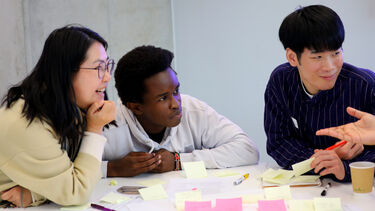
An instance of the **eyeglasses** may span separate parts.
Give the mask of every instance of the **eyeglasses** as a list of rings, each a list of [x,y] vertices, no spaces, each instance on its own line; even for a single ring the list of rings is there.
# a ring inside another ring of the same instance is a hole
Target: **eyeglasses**
[[[108,71],[110,75],[112,75],[114,66],[115,63],[113,59],[110,59],[106,62],[108,63],[104,63],[98,64],[100,65],[94,68],[82,68],[82,67],[79,69],[84,69],[97,70],[98,74],[98,78],[101,79],[103,79],[104,76],[106,71]]]

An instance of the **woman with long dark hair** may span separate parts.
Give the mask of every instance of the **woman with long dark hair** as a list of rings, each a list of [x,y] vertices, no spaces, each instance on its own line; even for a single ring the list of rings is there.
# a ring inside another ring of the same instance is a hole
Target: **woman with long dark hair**
[[[104,92],[113,70],[114,62],[106,55],[107,43],[100,35],[85,27],[74,25],[69,25],[53,31],[46,40],[42,54],[32,72],[18,85],[11,87],[3,99],[0,114],[0,182],[1,199],[9,201],[20,207],[31,205],[36,207],[47,199],[61,205],[78,205],[87,201],[94,187],[100,178],[100,165],[104,146],[106,139],[102,134],[103,126],[115,119],[115,107],[113,102],[104,100]],[[13,197],[15,192],[19,192],[19,197]]]

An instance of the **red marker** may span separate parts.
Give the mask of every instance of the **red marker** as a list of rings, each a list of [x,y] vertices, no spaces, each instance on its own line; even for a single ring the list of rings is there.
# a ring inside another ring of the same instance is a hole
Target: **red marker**
[[[337,143],[325,149],[326,150],[332,150],[338,147],[347,143],[347,141],[344,141]]]

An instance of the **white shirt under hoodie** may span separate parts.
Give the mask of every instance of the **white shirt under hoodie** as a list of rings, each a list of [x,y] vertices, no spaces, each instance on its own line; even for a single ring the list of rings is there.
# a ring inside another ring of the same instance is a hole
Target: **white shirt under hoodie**
[[[107,175],[107,161],[120,159],[132,151],[152,152],[163,148],[171,152],[176,152],[180,153],[181,162],[196,161],[203,161],[207,168],[223,168],[255,164],[259,161],[259,153],[257,148],[253,141],[243,132],[241,128],[223,116],[219,114],[212,108],[205,103],[197,99],[190,96],[181,94],[182,106],[182,116],[180,124],[174,127],[166,129],[164,136],[160,144],[151,140],[131,110],[130,110],[119,101],[117,105],[117,115],[116,119],[118,127],[111,126],[110,128],[104,131],[104,136],[108,139],[104,150],[102,167],[103,175]]]

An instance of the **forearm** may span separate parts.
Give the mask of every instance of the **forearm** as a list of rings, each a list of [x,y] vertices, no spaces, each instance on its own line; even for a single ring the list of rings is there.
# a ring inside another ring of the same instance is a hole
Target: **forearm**
[[[190,153],[180,153],[181,161],[182,162],[197,161],[202,160],[205,164],[206,168],[223,168],[239,166],[256,164],[259,159],[259,153],[256,147],[250,143],[247,139],[242,140],[235,140],[225,143],[213,148],[207,149],[197,149]]]

